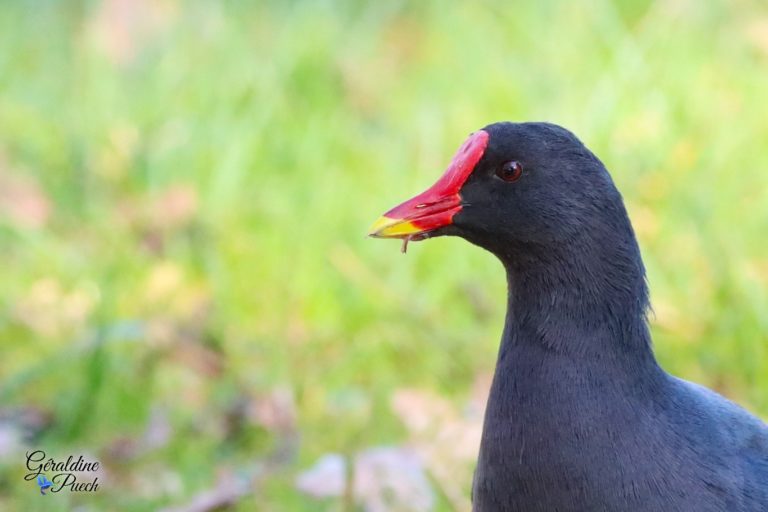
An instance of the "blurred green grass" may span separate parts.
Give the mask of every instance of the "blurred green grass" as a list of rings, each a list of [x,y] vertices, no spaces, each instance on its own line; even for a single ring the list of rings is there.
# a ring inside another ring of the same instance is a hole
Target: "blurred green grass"
[[[453,238],[412,245],[404,258],[396,244],[365,239],[366,228],[382,211],[433,182],[467,133],[496,120],[550,120],[572,129],[605,161],[625,198],[645,256],[655,313],[652,319],[657,355],[668,371],[708,385],[768,417],[768,101],[768,10],[761,1],[671,1],[503,3],[381,2],[180,2],[172,0],[40,3],[29,0],[0,5],[0,309],[0,421],[21,427],[29,445],[62,454],[88,452],[108,466],[110,482],[94,495],[55,496],[45,510],[149,510],[184,502],[215,483],[222,471],[265,473],[258,488],[240,500],[238,510],[316,510],[319,504],[293,490],[293,477],[323,454],[403,442],[408,435],[389,405],[395,389],[429,388],[461,405],[478,376],[492,372],[505,303],[502,270],[492,257]],[[33,510],[42,505],[33,484],[23,481],[23,454],[0,450],[0,509]],[[242,408],[260,400],[295,403],[296,419],[251,421]],[[136,448],[159,414],[172,430],[165,441],[152,448]]]

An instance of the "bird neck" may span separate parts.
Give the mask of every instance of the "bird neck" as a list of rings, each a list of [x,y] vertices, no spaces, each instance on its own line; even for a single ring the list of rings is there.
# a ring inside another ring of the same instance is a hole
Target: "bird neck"
[[[573,240],[561,249],[529,247],[510,253],[510,257],[501,257],[507,272],[508,286],[508,307],[502,344],[509,346],[534,343],[550,350],[573,355],[603,357],[609,354],[632,360],[648,360],[655,364],[651,348],[646,316],[649,303],[643,264],[634,234],[629,226],[624,236],[614,231],[606,234],[607,240],[602,240],[593,234]]]

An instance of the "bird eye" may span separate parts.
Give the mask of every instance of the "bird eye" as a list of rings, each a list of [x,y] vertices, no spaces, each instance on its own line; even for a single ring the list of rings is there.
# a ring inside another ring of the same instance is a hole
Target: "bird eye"
[[[518,180],[522,175],[523,171],[523,167],[521,163],[517,161],[508,161],[498,168],[496,174],[498,177],[507,182],[514,182]]]

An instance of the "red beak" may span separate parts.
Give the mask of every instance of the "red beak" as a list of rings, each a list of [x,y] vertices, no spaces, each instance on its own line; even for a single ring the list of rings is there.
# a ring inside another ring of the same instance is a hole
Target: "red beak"
[[[369,235],[374,237],[387,238],[420,239],[430,231],[452,224],[454,215],[462,209],[460,190],[483,155],[488,144],[489,134],[481,130],[474,133],[462,144],[444,173],[433,186],[409,200],[389,210],[372,225]]]

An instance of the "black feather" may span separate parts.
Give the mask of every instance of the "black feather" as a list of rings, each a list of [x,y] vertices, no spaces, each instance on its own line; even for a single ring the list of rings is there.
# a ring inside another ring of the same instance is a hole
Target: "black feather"
[[[768,511],[768,426],[746,411],[706,388],[672,377],[660,368],[653,355],[647,323],[648,291],[639,248],[620,195],[602,163],[568,130],[546,123],[497,123],[484,128],[490,135],[488,148],[460,193],[466,205],[456,216],[453,225],[434,234],[458,235],[496,254],[505,266],[508,282],[508,310],[489,400],[473,490],[475,511],[722,511],[737,512]],[[494,177],[497,167],[510,160],[521,161],[526,171],[520,181],[508,184]]]

